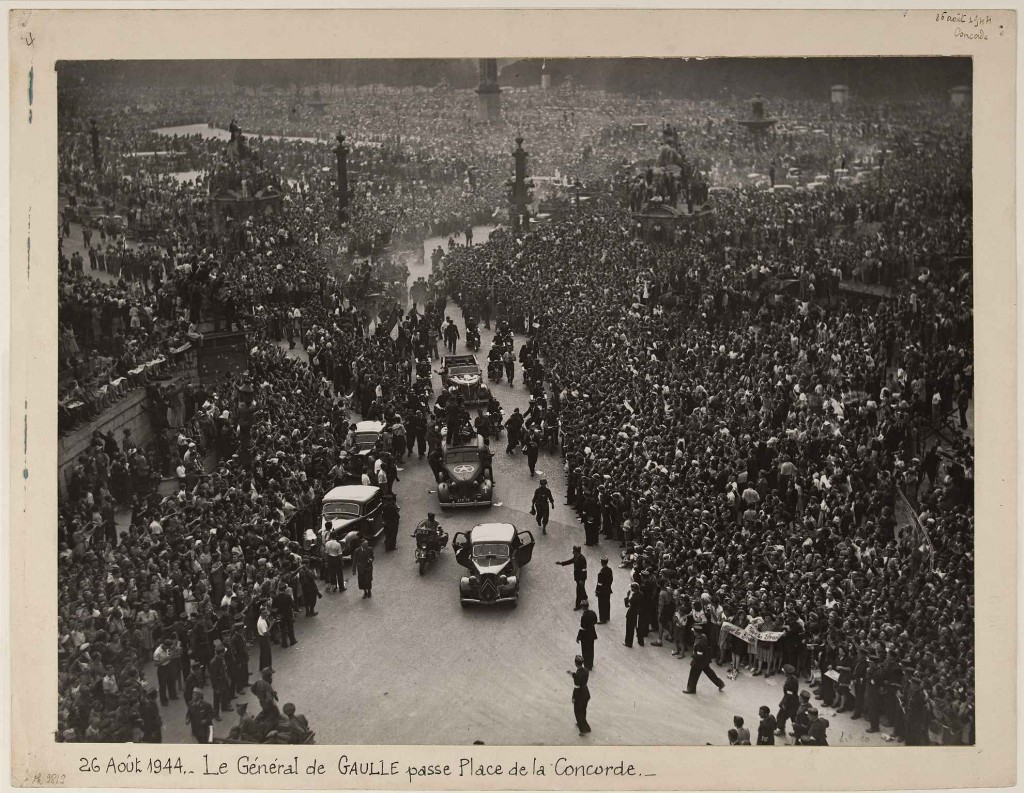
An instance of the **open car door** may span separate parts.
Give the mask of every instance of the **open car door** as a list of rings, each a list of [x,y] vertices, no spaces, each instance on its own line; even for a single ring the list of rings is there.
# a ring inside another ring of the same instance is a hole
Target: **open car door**
[[[518,531],[519,545],[515,552],[517,564],[521,568],[526,565],[531,561],[535,543],[534,537],[529,530]]]
[[[472,567],[469,556],[470,552],[470,546],[469,539],[465,532],[458,532],[454,537],[452,541],[452,547],[455,552],[456,561],[462,566],[471,569]]]

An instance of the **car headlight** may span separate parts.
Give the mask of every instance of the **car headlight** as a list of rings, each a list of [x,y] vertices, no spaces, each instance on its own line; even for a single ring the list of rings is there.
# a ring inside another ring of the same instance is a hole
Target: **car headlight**
[[[476,585],[478,582],[478,577],[474,575],[475,576],[470,576],[468,580],[471,585]]]
[[[504,585],[508,583],[508,577],[504,575],[501,575],[499,579],[501,584]]]

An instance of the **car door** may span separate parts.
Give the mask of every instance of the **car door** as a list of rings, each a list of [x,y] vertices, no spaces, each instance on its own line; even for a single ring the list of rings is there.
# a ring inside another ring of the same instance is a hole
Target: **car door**
[[[515,551],[516,564],[521,568],[531,561],[535,543],[534,537],[531,532],[527,530],[518,532],[519,545]]]
[[[471,568],[470,557],[470,550],[471,546],[467,534],[463,532],[458,532],[452,540],[452,547],[455,552],[456,561],[462,566],[467,568]]]

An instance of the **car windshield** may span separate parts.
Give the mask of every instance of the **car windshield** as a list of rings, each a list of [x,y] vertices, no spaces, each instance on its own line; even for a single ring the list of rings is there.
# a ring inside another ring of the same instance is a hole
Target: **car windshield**
[[[360,508],[359,504],[348,502],[337,501],[333,502],[328,502],[323,505],[323,515],[326,517],[358,517],[360,514]]]
[[[474,545],[472,555],[474,559],[485,561],[491,565],[509,558],[509,548],[507,544],[498,542],[491,543],[481,543]]]
[[[445,460],[447,464],[464,463],[474,463],[478,462],[479,458],[478,454],[473,451],[457,451],[455,452],[450,452],[446,455]]]
[[[355,439],[357,444],[362,444],[373,445],[377,440],[380,435],[376,432],[360,432],[355,434]]]
[[[475,375],[479,374],[478,368],[474,366],[457,366],[449,368],[449,373],[455,375]]]

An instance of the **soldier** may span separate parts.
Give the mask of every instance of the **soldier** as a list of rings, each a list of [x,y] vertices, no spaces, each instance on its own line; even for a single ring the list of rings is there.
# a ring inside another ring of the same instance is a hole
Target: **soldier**
[[[232,649],[233,662],[232,675],[236,693],[241,695],[248,686],[249,671],[248,664],[248,649],[245,638],[244,621],[240,619],[234,623],[234,627],[229,641]]]
[[[553,496],[547,485],[549,481],[545,478],[541,478],[539,487],[535,491],[532,501],[531,514],[535,514],[537,524],[542,530],[542,534],[546,534],[546,529],[549,519],[549,509],[554,506]]]
[[[600,561],[601,566],[597,578],[596,594],[598,602],[599,624],[603,624],[608,622],[610,618],[610,597],[612,593],[613,573],[612,569],[608,565],[608,561],[607,557],[602,557]]]
[[[577,641],[580,645],[585,668],[591,672],[594,664],[594,643],[597,638],[597,634],[594,627],[597,622],[597,615],[589,608],[589,603],[586,599],[582,602],[583,610],[580,621],[580,627],[577,637]]]
[[[696,623],[693,628],[695,635],[693,654],[687,687],[683,692],[687,694],[696,694],[696,686],[701,674],[705,674],[718,688],[720,692],[724,691],[725,685],[710,666],[712,651],[708,640],[704,633],[704,626]]]
[[[216,720],[221,721],[220,712],[227,712],[233,698],[231,681],[229,676],[226,655],[227,648],[218,641],[213,659],[210,663],[210,680],[213,692],[213,709]]]
[[[539,447],[535,439],[531,434],[528,438],[524,447],[524,451],[526,455],[531,478],[535,476],[537,463],[539,454]]]
[[[579,610],[583,608],[587,600],[585,586],[587,578],[587,562],[581,551],[581,546],[573,546],[573,556],[568,560],[556,562],[557,565],[564,566],[572,564],[574,568],[574,579],[576,583],[576,593],[574,610]]]
[[[389,495],[385,497],[382,507],[382,520],[384,528],[385,546],[385,551],[392,551],[396,549],[397,545],[397,534],[399,526],[400,515],[400,511],[397,505],[397,501],[395,495]]]
[[[191,731],[197,743],[203,744],[211,742],[212,732],[212,726],[215,714],[213,709],[209,703],[205,701],[202,692],[198,690],[194,692],[193,699],[189,702],[186,714],[186,724],[191,725]]]

